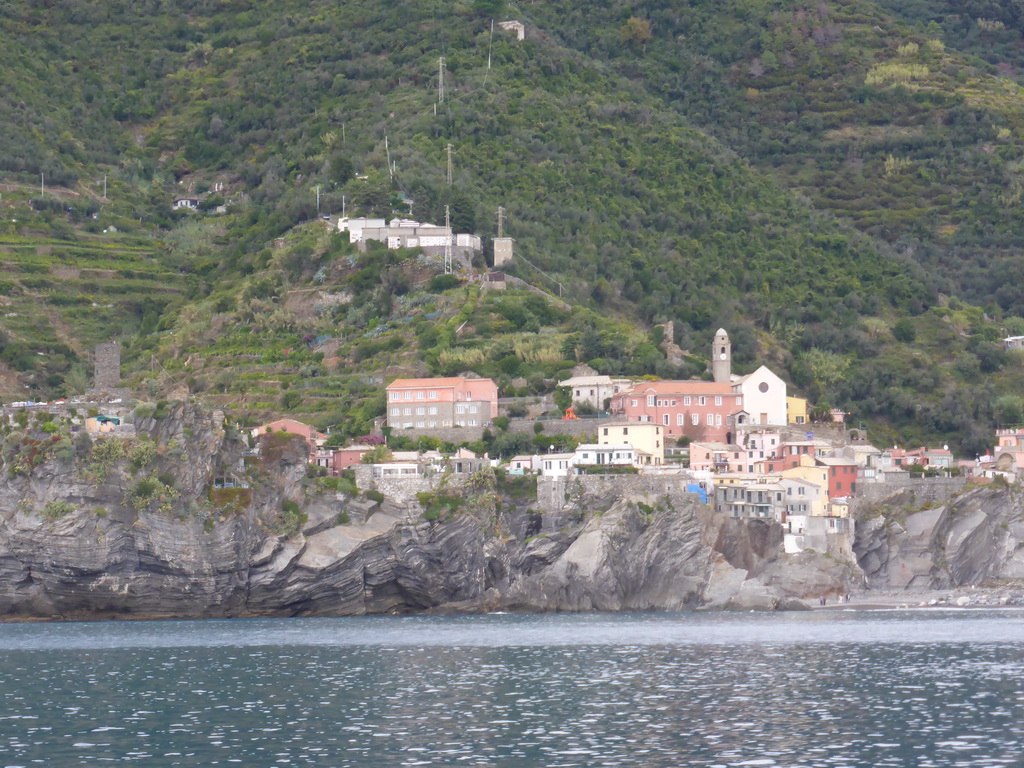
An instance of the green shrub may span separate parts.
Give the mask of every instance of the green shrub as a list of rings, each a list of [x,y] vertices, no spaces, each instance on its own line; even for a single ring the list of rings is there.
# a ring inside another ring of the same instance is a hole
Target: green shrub
[[[371,489],[364,492],[364,497],[379,504],[383,502],[385,498],[383,493],[375,489]]]
[[[318,491],[323,492],[331,492],[329,491],[344,493],[350,496],[356,495],[357,491],[354,480],[340,476],[338,477],[318,477],[316,480],[316,487]]]
[[[436,275],[428,282],[427,290],[432,293],[440,293],[459,286],[460,282],[455,275]]]
[[[126,448],[126,457],[132,470],[133,474],[145,467],[150,465],[155,459],[156,455],[156,445],[154,441],[147,436],[142,436],[137,440],[130,443]]]
[[[64,500],[54,500],[45,505],[42,514],[46,519],[55,520],[62,518],[76,511],[76,507],[70,503]]]
[[[148,402],[144,402],[137,405],[134,411],[134,419],[135,421],[151,418],[154,414],[156,410],[156,404]]]
[[[274,533],[290,538],[298,534],[302,529],[308,520],[308,516],[304,513],[296,502],[291,500],[283,500],[281,507],[281,512],[277,520],[272,527]]]
[[[463,498],[456,496],[450,496],[438,491],[439,492],[423,492],[417,493],[417,499],[424,510],[421,516],[426,520],[432,522],[438,520],[445,514],[451,515],[455,513],[463,503]]]

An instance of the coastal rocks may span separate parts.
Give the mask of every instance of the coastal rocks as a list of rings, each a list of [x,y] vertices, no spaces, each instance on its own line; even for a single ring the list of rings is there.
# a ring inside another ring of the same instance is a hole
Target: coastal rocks
[[[272,557],[262,551],[249,574],[249,591],[245,609],[246,615],[352,615],[421,611],[444,603],[477,599],[483,594],[485,561],[481,545],[482,533],[470,518],[457,519],[443,525],[407,521],[379,511],[361,525],[336,526],[304,540],[300,538],[279,542]]]
[[[968,595],[966,606],[1016,604],[1009,580],[1024,581],[1024,515],[1013,491],[976,488],[943,507],[913,508],[911,499],[898,499],[858,525],[857,564],[813,551],[784,554],[782,527],[771,521],[734,519],[716,515],[683,488],[662,479],[648,488],[634,476],[617,486],[608,477],[590,485],[579,481],[555,496],[552,510],[537,504],[527,484],[500,481],[488,469],[459,484],[460,510],[434,509],[428,522],[418,502],[342,495],[307,475],[305,444],[282,434],[267,435],[259,457],[244,453],[247,446],[215,415],[184,404],[173,404],[136,424],[143,445],[127,443],[124,453],[101,448],[117,438],[103,438],[71,460],[48,459],[27,472],[5,471],[0,482],[0,616],[27,618],[321,616],[427,612],[683,610],[701,608],[744,610],[802,610],[821,598],[859,590],[948,590],[934,598],[953,606],[961,595],[948,592],[967,584],[1001,579],[1001,588]]]
[[[501,602],[507,610],[562,611],[681,610],[699,605],[712,552],[708,536],[708,511],[692,503],[677,506],[667,502],[661,510],[648,505],[640,508],[634,501],[624,500],[616,503],[607,511],[586,521],[578,532],[568,531],[531,542],[511,558],[514,572]]]
[[[894,589],[915,590],[952,588],[994,580],[1024,579],[1024,507],[1014,490],[983,487],[967,491],[946,505],[916,510],[907,508],[903,498],[896,496],[879,509],[880,515],[859,524],[854,549],[868,587],[881,590]]]

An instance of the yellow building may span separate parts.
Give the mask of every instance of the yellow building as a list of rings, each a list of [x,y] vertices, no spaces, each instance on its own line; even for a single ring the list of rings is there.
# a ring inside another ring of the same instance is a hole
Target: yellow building
[[[808,423],[808,401],[803,398],[786,396],[787,422],[792,425],[802,425]]]
[[[815,461],[812,457],[805,455],[799,457],[800,465],[782,470],[780,474],[785,478],[799,479],[810,482],[820,487],[820,493],[812,502],[809,514],[813,516],[822,516],[827,514],[828,491],[829,487],[827,467],[817,466]]]
[[[598,430],[598,445],[617,445],[630,444],[636,453],[636,465],[645,466],[660,465],[664,463],[664,431],[662,426],[653,423],[637,422],[623,422],[601,426]]]

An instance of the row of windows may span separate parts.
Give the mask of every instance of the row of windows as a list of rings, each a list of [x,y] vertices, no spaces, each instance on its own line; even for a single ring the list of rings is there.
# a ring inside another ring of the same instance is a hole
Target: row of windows
[[[394,391],[390,393],[390,400],[395,401],[403,399],[408,401],[413,399],[420,400],[428,399],[431,400],[438,400],[438,391],[415,391],[406,391],[402,392]]]
[[[722,426],[723,420],[721,414],[707,414],[706,421],[708,426]],[[677,426],[685,426],[686,422],[686,414],[676,414]],[[691,414],[691,424],[697,427],[700,423],[700,418],[699,414]],[[669,414],[662,414],[663,425],[670,426],[670,422],[671,418]]]
[[[431,406],[429,407],[417,407],[415,410],[415,415],[419,416],[428,415],[438,415],[438,410],[437,406]],[[397,417],[402,415],[402,408],[391,408],[391,417]],[[409,416],[413,415],[413,407],[406,407],[404,410],[404,415]]]
[[[401,428],[407,429],[416,428],[435,428],[439,426],[436,421],[419,421],[415,423],[409,422],[401,424]],[[451,421],[445,421],[440,424],[441,427],[451,427],[452,425]]]
[[[647,396],[647,407],[676,407],[678,404],[678,399],[660,399],[653,395]],[[697,406],[707,406],[708,397],[704,396],[696,396]],[[692,406],[694,397],[690,396],[684,396],[682,399],[683,406]],[[719,406],[723,404],[723,396],[714,396],[714,405]],[[631,407],[639,407],[639,401],[634,399],[631,402]],[[740,404],[740,399],[738,396],[735,401]]]

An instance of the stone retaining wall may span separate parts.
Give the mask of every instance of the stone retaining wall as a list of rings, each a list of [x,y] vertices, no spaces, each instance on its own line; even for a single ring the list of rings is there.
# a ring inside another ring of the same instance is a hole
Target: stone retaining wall
[[[439,472],[413,476],[373,477],[373,465],[354,465],[356,486],[360,491],[373,490],[380,491],[389,499],[400,505],[409,504],[419,504],[416,497],[418,493],[435,491],[443,484],[448,487],[457,488],[461,487],[471,475]]]
[[[946,504],[954,496],[963,491],[967,483],[967,479],[962,477],[952,477],[948,478],[909,478],[881,483],[858,483],[856,496],[852,504],[855,512],[867,505],[881,502],[896,493],[903,491],[909,491],[913,493],[915,505],[934,504]]]
[[[566,434],[575,436],[596,435],[600,426],[622,422],[621,418],[567,420],[556,419],[548,420],[519,418],[510,420],[509,432],[534,435],[535,424],[543,424],[543,434],[551,435],[558,434]],[[458,444],[462,442],[470,442],[481,439],[485,429],[490,429],[492,434],[498,431],[492,424],[488,426],[466,427],[394,429],[391,435],[416,439],[421,436],[435,437],[441,440]]]
[[[686,490],[688,484],[694,481],[685,475],[656,476],[640,475],[590,475],[564,478],[538,477],[538,491],[537,508],[546,514],[556,514],[574,508],[583,496],[617,499],[626,496],[686,496],[688,500],[700,501],[700,497]]]

